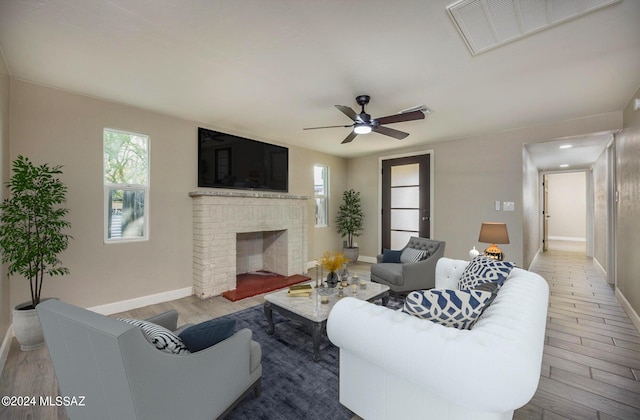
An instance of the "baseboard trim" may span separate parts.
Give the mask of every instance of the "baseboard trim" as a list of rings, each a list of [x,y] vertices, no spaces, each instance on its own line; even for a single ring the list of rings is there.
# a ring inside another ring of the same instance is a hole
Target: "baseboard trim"
[[[640,332],[640,316],[633,308],[630,303],[622,293],[619,288],[615,288],[615,293],[618,300],[622,307],[629,317],[638,332]]]
[[[552,236],[549,236],[548,239],[551,240],[569,241],[576,242],[586,242],[586,238],[576,237],[553,236]]]
[[[600,272],[603,277],[604,277],[606,281],[608,277],[607,274],[606,270],[604,268],[599,262],[596,258],[593,258],[594,264],[595,262],[596,267]]]
[[[127,311],[150,305],[161,303],[186,297],[193,294],[193,287],[188,287],[186,288],[178,289],[155,294],[102,305],[91,307],[86,309],[105,315],[109,315]]]
[[[369,263],[373,264],[377,263],[377,259],[376,257],[364,256],[359,256],[358,261],[361,262]]]
[[[7,330],[1,346],[0,347],[0,378],[5,365],[7,360],[10,348],[11,341],[13,337],[13,332],[12,325],[10,325]]]
[[[536,253],[527,270],[530,271],[531,271],[535,264],[536,264],[537,260],[540,255],[541,251],[540,248],[539,248]]]

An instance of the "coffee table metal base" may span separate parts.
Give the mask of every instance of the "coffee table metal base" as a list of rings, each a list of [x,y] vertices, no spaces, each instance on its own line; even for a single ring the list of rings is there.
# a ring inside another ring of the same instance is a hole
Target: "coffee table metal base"
[[[266,332],[271,335],[275,333],[275,325],[273,321],[273,311],[278,312],[286,318],[293,321],[298,322],[305,326],[309,327],[311,332],[313,349],[313,360],[317,363],[320,359],[320,343],[323,333],[326,333],[326,319],[320,322],[317,322],[295,313],[269,301],[265,301],[264,306],[264,310],[265,316],[269,325]],[[369,299],[370,303],[378,299],[382,299],[382,304],[386,306],[389,299],[389,292],[387,291]]]
[[[273,321],[273,312],[274,310],[286,317],[288,319],[302,324],[308,327],[311,331],[313,347],[313,360],[316,362],[320,360],[320,349],[319,351],[321,337],[326,328],[326,320],[321,322],[315,322],[309,319],[294,313],[286,309],[271,303],[272,302],[264,302],[264,312],[269,325],[267,333],[271,335],[275,333],[275,325]]]

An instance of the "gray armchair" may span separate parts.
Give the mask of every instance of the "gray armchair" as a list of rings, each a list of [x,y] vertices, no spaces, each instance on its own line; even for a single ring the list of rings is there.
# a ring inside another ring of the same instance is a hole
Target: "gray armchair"
[[[371,280],[375,282],[389,286],[391,294],[398,296],[402,296],[411,291],[429,289],[435,287],[435,267],[438,260],[444,256],[445,242],[425,238],[411,237],[408,243],[402,250],[409,248],[420,250],[426,250],[428,254],[426,258],[420,261],[403,263],[397,262],[383,262],[383,254],[377,256],[378,263],[371,266]]]
[[[259,395],[262,370],[260,345],[251,340],[252,332],[248,329],[242,329],[229,338],[196,353],[177,355],[162,352],[149,343],[138,327],[56,300],[47,300],[36,307],[56,375],[60,396],[73,397],[84,396],[84,406],[66,406],[68,418],[73,419],[203,419],[209,420],[223,417],[243,398],[252,391]],[[171,330],[176,330],[177,313],[172,311],[150,319]]]

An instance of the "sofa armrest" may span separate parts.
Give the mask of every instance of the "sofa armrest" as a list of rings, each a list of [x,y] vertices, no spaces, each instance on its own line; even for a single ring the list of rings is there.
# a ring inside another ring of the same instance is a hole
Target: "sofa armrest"
[[[444,243],[438,247],[437,251],[426,259],[415,263],[406,263],[402,264],[403,277],[404,283],[403,287],[406,289],[411,289],[415,290],[422,289],[430,289],[435,287],[436,279],[436,268],[437,262],[444,256]]]
[[[159,325],[171,331],[175,331],[177,328],[178,314],[176,310],[170,310],[165,312],[146,319],[146,321]]]
[[[248,328],[237,331],[233,336],[197,353],[182,355],[168,354],[154,349],[146,340],[133,337],[142,333],[133,330],[121,339],[122,353],[129,378],[130,391],[138,405],[145,408],[147,418],[190,418],[195,419],[216,418],[244,393],[253,381],[261,376],[261,367],[259,361],[251,361],[252,345],[252,332]],[[256,371],[252,373],[252,365]]]
[[[423,388],[432,394],[465,407],[492,412],[504,412],[521,407],[531,399],[537,388],[540,373],[546,316],[547,296],[544,290],[538,292],[524,305],[516,300],[514,309],[510,303],[501,309],[497,299],[488,310],[493,309],[493,318],[485,317],[482,327],[475,326],[473,330],[459,330],[447,327],[400,312],[349,297],[341,299],[330,312],[327,325],[328,338],[343,352],[348,352],[352,355]],[[514,315],[511,311],[525,307],[524,313]],[[508,321],[515,316],[517,320]]]

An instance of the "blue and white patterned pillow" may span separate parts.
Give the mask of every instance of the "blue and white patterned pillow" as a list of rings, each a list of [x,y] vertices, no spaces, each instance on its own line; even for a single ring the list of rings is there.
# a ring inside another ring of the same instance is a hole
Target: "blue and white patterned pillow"
[[[469,329],[481,314],[485,307],[491,302],[494,295],[490,292],[475,290],[464,291],[460,290],[437,289],[410,292],[405,300],[404,311],[412,315],[438,323],[448,327],[453,327],[459,329]]]
[[[402,252],[400,256],[400,263],[411,263],[418,262],[424,259],[428,256],[428,250],[422,250],[406,247]]]
[[[173,354],[183,354],[190,353],[186,346],[179,337],[169,330],[151,322],[134,319],[124,318],[119,318],[117,320],[140,327],[146,339],[158,349],[165,352]]]
[[[460,278],[458,285],[460,290],[469,290],[474,289],[480,284],[490,282],[495,282],[501,287],[516,264],[509,262],[496,260],[482,256],[478,256],[472,260],[465,269]]]

